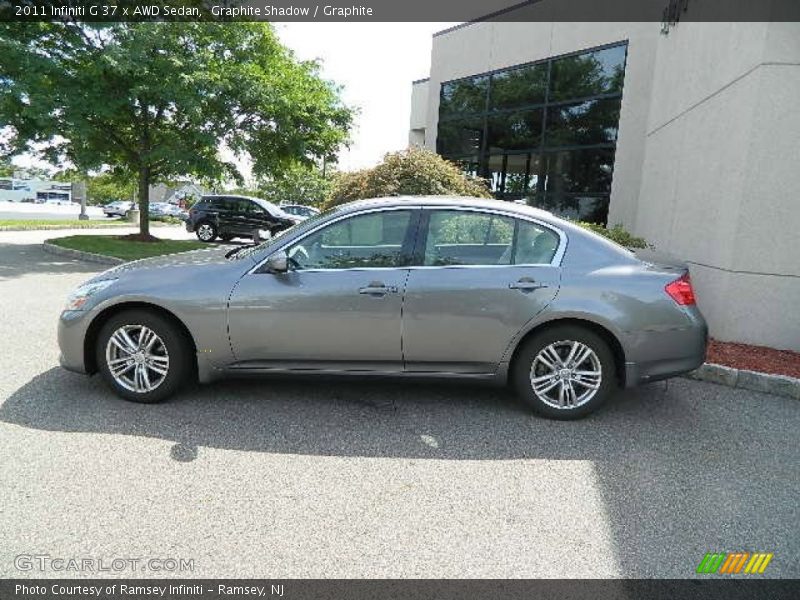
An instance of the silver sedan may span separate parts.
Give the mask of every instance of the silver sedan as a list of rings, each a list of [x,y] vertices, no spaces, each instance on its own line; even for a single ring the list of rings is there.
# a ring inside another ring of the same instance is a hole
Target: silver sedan
[[[686,266],[642,260],[626,249],[547,212],[511,203],[463,198],[413,197],[357,201],[317,215],[258,246],[213,248],[124,264],[98,275],[73,292],[59,322],[61,365],[77,373],[100,373],[111,389],[125,399],[142,402],[163,401],[193,377],[202,382],[244,374],[346,375],[473,379],[513,385],[525,402],[542,415],[563,419],[579,418],[598,408],[618,388],[666,378],[695,369],[704,361],[707,327],[697,307]]]

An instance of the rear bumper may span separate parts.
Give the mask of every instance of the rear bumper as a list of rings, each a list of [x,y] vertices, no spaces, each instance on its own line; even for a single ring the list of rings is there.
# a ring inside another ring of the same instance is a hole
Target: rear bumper
[[[701,321],[688,328],[637,334],[634,346],[635,351],[628,354],[625,366],[625,387],[634,387],[640,384],[661,380],[687,373],[701,366],[705,362],[708,331],[705,322]]]

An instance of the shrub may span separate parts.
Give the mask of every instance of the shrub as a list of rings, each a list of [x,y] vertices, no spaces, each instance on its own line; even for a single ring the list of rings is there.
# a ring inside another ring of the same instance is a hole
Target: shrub
[[[651,246],[644,239],[633,235],[625,229],[621,224],[617,224],[610,228],[594,223],[586,222],[577,222],[578,225],[603,236],[627,248],[647,248]]]
[[[333,188],[325,204],[326,208],[359,199],[400,195],[451,195],[458,196],[491,197],[485,182],[479,178],[464,174],[456,164],[447,161],[434,152],[417,147],[413,147],[403,151],[387,154],[382,163],[372,168],[353,172],[338,173],[335,177]]]

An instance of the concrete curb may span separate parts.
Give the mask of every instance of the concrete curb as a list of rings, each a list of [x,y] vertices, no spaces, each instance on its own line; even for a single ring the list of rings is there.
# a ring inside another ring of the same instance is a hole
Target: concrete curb
[[[741,388],[800,400],[800,379],[787,376],[770,374],[734,368],[711,363],[706,363],[686,376],[692,379],[705,381],[736,388]]]
[[[101,255],[73,249],[66,248],[44,241],[42,245],[43,250],[48,253],[60,256],[82,260],[107,265],[118,265],[127,262],[123,259]]]

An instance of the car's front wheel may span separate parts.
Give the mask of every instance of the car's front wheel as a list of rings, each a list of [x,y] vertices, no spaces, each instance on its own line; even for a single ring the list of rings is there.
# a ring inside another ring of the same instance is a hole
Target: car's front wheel
[[[96,348],[96,361],[104,380],[117,394],[127,400],[145,403],[160,402],[173,394],[187,379],[191,371],[191,347],[180,330],[170,321],[155,313],[139,310],[130,310],[113,316],[101,327]]]
[[[607,343],[593,331],[577,326],[566,325],[547,328],[526,341],[515,360],[512,375],[513,381],[519,394],[535,411],[549,418],[567,420],[582,418],[600,407],[616,387],[614,357]]]
[[[208,221],[203,221],[197,226],[196,230],[196,234],[199,240],[206,243],[213,242],[217,235],[217,229],[214,224]]]

